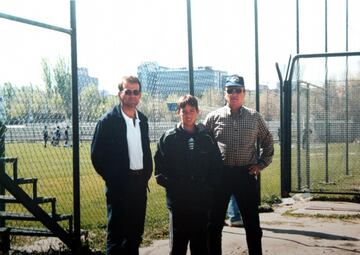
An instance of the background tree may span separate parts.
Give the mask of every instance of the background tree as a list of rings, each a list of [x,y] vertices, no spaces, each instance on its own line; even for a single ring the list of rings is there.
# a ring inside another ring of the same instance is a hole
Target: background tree
[[[260,98],[260,111],[261,113],[264,117],[266,121],[279,120],[280,120],[280,97],[279,92],[280,91],[276,90],[265,89],[261,91]]]
[[[220,90],[212,88],[213,89],[206,90],[203,94],[199,99],[199,105],[200,113],[198,117],[199,121],[202,121],[206,116],[209,112],[219,107],[220,106],[225,104],[224,93],[222,90]]]
[[[101,95],[96,85],[90,85],[83,88],[83,89],[80,94],[79,107],[80,105],[79,113],[80,111],[80,120],[88,122],[89,121],[97,121],[102,114],[106,111],[105,107],[105,103],[106,99],[105,97]]]
[[[53,70],[55,83],[56,83],[56,93],[60,96],[61,100],[61,104],[64,110],[66,119],[70,119],[71,118],[72,108],[71,91],[72,93],[71,86],[71,75],[69,65],[65,59],[60,57],[57,62]]]
[[[44,58],[41,60],[42,72],[42,77],[45,84],[45,93],[46,91],[45,101],[46,101],[44,105],[45,106],[45,110],[47,114],[50,114],[50,108],[49,103],[54,93],[53,89],[53,85],[52,72],[51,67],[48,60]]]
[[[41,60],[42,72],[42,77],[45,84],[46,97],[49,98],[51,98],[52,97],[54,92],[53,87],[52,70],[48,60],[47,59],[43,59]]]
[[[4,109],[6,118],[6,121],[8,121],[12,118],[11,107],[11,101],[12,103],[15,96],[15,90],[11,83],[9,82],[5,82],[1,89],[1,93],[3,98]]]

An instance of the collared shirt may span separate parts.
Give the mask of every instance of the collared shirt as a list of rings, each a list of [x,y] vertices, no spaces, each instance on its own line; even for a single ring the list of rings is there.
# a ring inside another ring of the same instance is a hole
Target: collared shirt
[[[128,148],[130,163],[130,169],[133,170],[139,170],[143,169],[143,153],[141,137],[140,122],[137,111],[135,113],[135,121],[134,119],[127,116],[123,111],[121,107],[121,112],[124,118],[126,123],[127,133],[127,140]]]
[[[231,166],[243,166],[251,164],[259,164],[260,168],[263,169],[271,163],[274,152],[273,141],[272,135],[269,131],[263,118],[258,112],[252,109],[242,106],[237,113],[232,115],[231,112],[230,107],[227,105],[208,114],[204,123],[213,133],[217,142],[223,158],[224,165]],[[256,143],[258,139],[259,145],[262,150],[260,157],[257,154]]]

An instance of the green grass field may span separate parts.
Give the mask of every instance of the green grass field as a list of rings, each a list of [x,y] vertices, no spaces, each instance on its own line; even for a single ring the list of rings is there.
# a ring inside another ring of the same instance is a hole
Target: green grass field
[[[346,160],[345,145],[333,143],[328,145],[328,163],[326,169],[326,163],[325,148],[324,144],[310,147],[309,156],[309,161],[305,160],[307,159],[306,150],[301,150],[299,156],[294,150],[292,157],[292,190],[305,189],[309,189],[315,192],[328,192],[351,193],[359,193],[360,189],[360,145],[355,143],[349,145],[349,150],[348,159],[349,157],[348,173],[346,173]],[[299,175],[297,169],[300,169]]]
[[[18,157],[19,177],[38,177],[38,196],[54,196],[57,200],[58,212],[72,214],[73,210],[72,153],[72,148],[57,147],[49,146],[45,149],[41,143],[14,143],[10,144],[6,144],[6,157]],[[90,142],[82,142],[80,145],[80,153],[81,225],[82,229],[88,230],[93,233],[94,245],[102,248],[105,238],[106,212],[104,190],[104,183],[93,168],[90,159]],[[165,196],[164,189],[155,183],[155,179],[151,178],[149,185],[150,191],[148,195],[148,202],[145,232],[145,240],[149,240],[163,237],[167,234],[168,214],[165,204]],[[272,196],[280,196],[280,165],[279,148],[276,144],[275,153],[272,164],[262,172],[261,179],[261,188],[262,200]],[[337,147],[333,145],[330,164],[333,166],[331,172],[332,180],[336,178],[338,184],[341,180],[346,186],[350,181],[353,186],[360,186],[358,160],[358,145],[351,147],[351,178],[333,171],[340,168],[337,150],[343,150],[343,147]],[[311,151],[311,176],[312,180],[320,180],[324,175],[319,171],[323,166],[322,149],[315,149]],[[293,183],[292,187],[296,188],[297,178],[297,174],[292,170]],[[294,150],[293,157],[294,170],[296,168],[295,160],[297,156]],[[12,171],[9,164],[5,170],[11,175]],[[9,205],[8,209],[15,210],[20,209]],[[307,178],[301,172],[302,179]],[[156,145],[152,144],[153,153]],[[301,160],[305,159],[303,151]],[[25,187],[31,193],[30,187]],[[326,185],[327,188],[333,188],[332,186]]]

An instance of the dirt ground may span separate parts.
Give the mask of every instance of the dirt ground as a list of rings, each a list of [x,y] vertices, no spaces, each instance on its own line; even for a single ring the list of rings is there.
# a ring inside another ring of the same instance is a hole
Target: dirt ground
[[[280,255],[312,255],[323,254],[332,255],[339,254],[343,255],[352,254],[360,254],[360,204],[344,202],[310,201],[309,199],[300,198],[294,198],[284,200],[282,204],[275,208],[274,212],[260,214],[261,222],[261,226],[263,230],[263,254]],[[245,239],[245,232],[243,228],[236,228],[224,227],[223,234],[223,255],[248,254]],[[155,242],[149,247],[141,248],[140,255],[164,255],[169,253],[168,240],[160,240]]]

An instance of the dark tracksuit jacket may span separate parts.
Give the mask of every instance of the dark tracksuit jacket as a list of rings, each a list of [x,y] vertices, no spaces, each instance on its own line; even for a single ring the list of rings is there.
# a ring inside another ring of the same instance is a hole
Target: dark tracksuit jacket
[[[188,243],[190,242],[191,255],[200,255],[207,254],[207,236],[208,212],[211,206],[213,199],[213,193],[220,185],[222,170],[222,162],[219,149],[215,140],[210,131],[201,124],[198,124],[194,133],[190,134],[183,129],[179,125],[175,128],[165,132],[158,142],[158,147],[155,156],[155,171],[157,183],[166,188],[166,194],[167,206],[170,212],[170,226],[169,230],[170,242],[170,255],[185,255],[187,250]]]
[[[216,142],[212,134],[202,124],[198,124],[195,133],[190,135],[184,130],[178,126],[165,132],[159,140],[155,157],[155,175],[158,184],[166,188],[167,207],[171,209],[193,211],[207,211],[212,201],[212,193],[219,185],[221,176],[222,162],[220,153]],[[188,141],[191,136],[194,140],[194,149],[190,151]]]
[[[126,176],[130,163],[128,153],[128,149],[126,133],[126,123],[122,115],[119,104],[111,110],[104,114],[97,124],[91,146],[91,159],[94,167],[97,172],[104,180],[106,182],[107,188],[119,188],[119,184],[122,182],[126,182]],[[145,175],[147,180],[151,177],[152,171],[152,159],[150,147],[148,121],[145,115],[138,111],[138,113],[140,124],[142,147],[144,156],[143,159]]]
[[[118,105],[104,115],[97,124],[91,146],[91,159],[94,167],[98,174],[104,179],[106,186],[106,196],[108,221],[106,250],[107,248],[107,254],[138,254],[138,248],[142,239],[146,209],[146,203],[147,197],[146,190],[148,181],[152,173],[152,158],[151,153],[147,118],[142,113],[138,111],[138,115],[140,122],[141,138],[143,153],[143,167],[142,174],[137,176],[131,175],[129,155],[128,156],[127,131],[126,123],[121,112],[120,106]]]

